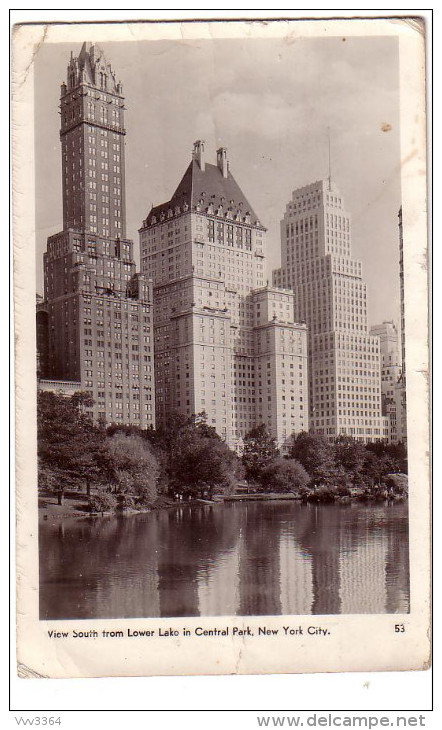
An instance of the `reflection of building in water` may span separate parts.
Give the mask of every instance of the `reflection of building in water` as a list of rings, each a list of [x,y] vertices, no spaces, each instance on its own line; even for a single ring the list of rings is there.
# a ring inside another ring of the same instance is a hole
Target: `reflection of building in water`
[[[40,535],[40,619],[47,620],[82,618],[124,618],[160,615],[157,573],[158,569],[156,547],[159,539],[157,525],[154,520],[149,520],[149,529],[137,518],[135,523],[124,518],[101,518],[96,520],[73,520],[54,525],[46,524]]]
[[[339,549],[339,545],[329,545],[328,551],[325,546],[321,549],[314,551],[312,555],[313,575],[313,586],[314,598],[311,613],[320,615],[327,614],[336,614],[341,613],[340,597],[339,592],[340,572]]]
[[[156,513],[146,526],[140,518],[139,520],[145,528],[134,529],[125,518],[117,519],[118,527],[113,541],[115,553],[111,579],[104,566],[101,574],[98,578],[94,598],[96,606],[91,615],[133,618],[150,616],[155,617],[160,616],[160,607],[158,577],[158,556],[155,548],[158,541],[158,522]],[[126,569],[131,565],[131,570]]]
[[[355,547],[347,549],[344,543],[340,559],[340,583],[341,613],[346,614],[375,613],[384,613],[386,609],[386,559],[388,544],[386,536],[376,533],[363,540]]]
[[[304,510],[300,510],[296,526],[296,536],[304,553],[311,556],[313,600],[310,613],[315,614],[336,614],[341,612],[339,588],[340,582],[340,552],[342,521],[342,517],[339,510],[309,505]]]
[[[280,534],[278,522],[272,518],[276,510],[269,509],[265,512],[259,510],[260,503],[245,505],[245,518],[243,522],[240,545],[239,587],[240,595],[239,615],[281,615],[280,578]]]
[[[205,566],[204,570],[200,570],[198,580],[199,612],[201,616],[238,615],[239,609],[239,543],[233,549],[224,554],[220,554],[217,562],[210,567]]]
[[[409,612],[408,526],[406,505],[381,506],[295,505],[291,503],[256,503],[182,508],[126,518],[108,518],[93,520],[64,520],[60,524],[42,523],[40,538],[40,615],[42,620],[104,618],[246,615],[274,615]]]
[[[159,557],[159,566],[158,571],[160,598],[160,613],[161,617],[184,616],[194,616],[199,615],[198,604],[198,593],[196,579],[197,562],[193,554],[198,552],[198,537],[195,533],[194,540],[189,539],[188,522],[186,530],[185,509],[179,509],[172,512],[162,512],[159,517],[161,526],[160,530],[162,534],[158,545]],[[192,512],[188,511],[187,518],[192,517]]]
[[[313,590],[311,558],[300,550],[293,534],[287,531],[281,533],[280,546],[280,568],[281,584],[280,589],[282,614],[310,614],[313,601]]]
[[[158,546],[158,566],[161,616],[200,616],[200,585],[201,565],[208,566],[214,580],[215,576],[225,578],[225,574],[216,572],[221,556],[231,551],[238,539],[239,530],[236,513],[232,511],[227,522],[225,512],[216,508],[185,507],[163,513],[160,517],[161,521],[160,538]],[[223,598],[212,596],[211,601],[213,607]]]
[[[409,555],[408,530],[408,523],[400,524],[395,524],[388,534],[388,551],[386,557],[386,613],[393,613],[410,612]]]

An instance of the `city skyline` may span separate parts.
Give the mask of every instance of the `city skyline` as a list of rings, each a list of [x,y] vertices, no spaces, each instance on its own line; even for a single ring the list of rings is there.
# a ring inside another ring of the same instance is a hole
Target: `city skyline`
[[[233,173],[268,231],[268,280],[279,263],[279,227],[286,201],[294,189],[328,176],[328,148],[327,127],[331,127],[332,153],[332,172],[352,214],[355,255],[363,261],[369,293],[369,325],[389,318],[399,322],[399,285],[392,290],[391,281],[398,281],[397,214],[400,203],[399,107],[397,45],[395,38],[304,39],[288,45],[285,41],[199,41],[195,43],[150,42],[101,44],[116,69],[127,99],[127,207],[128,237],[137,242],[137,231],[152,206],[170,198],[178,178],[186,168],[194,139],[204,138],[209,159],[220,144],[228,148]],[[70,43],[40,47],[36,59],[36,82],[37,290],[42,292],[40,260],[47,236],[58,230],[61,217],[60,174],[60,151],[58,139],[58,89],[72,49]]]

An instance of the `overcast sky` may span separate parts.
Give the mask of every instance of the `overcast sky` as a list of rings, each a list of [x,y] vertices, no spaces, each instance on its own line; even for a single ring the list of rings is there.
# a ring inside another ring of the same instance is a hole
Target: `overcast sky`
[[[170,199],[189,162],[194,139],[206,140],[206,160],[214,163],[218,146],[227,146],[231,171],[268,231],[268,273],[280,263],[279,224],[293,189],[328,176],[327,127],[331,128],[332,176],[351,215],[353,256],[362,260],[364,277],[368,285],[368,312],[370,325],[392,318],[399,325],[399,283],[397,213],[401,203],[398,62],[398,40],[390,37],[344,38],[312,39],[161,41],[102,43],[105,54],[122,83],[126,101],[126,155],[127,233],[138,244],[138,228],[152,206]],[[65,79],[71,49],[78,56],[80,45],[45,43],[39,48],[35,64],[37,291],[42,292],[42,256],[48,236],[62,229],[61,164],[58,105],[61,82]]]

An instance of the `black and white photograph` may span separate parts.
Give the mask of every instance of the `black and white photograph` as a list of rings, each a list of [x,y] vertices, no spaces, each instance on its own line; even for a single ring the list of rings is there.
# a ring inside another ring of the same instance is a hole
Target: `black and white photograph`
[[[38,539],[33,536],[35,615],[46,637],[92,640],[145,637],[220,642],[282,640],[325,647],[338,618],[385,617],[397,642],[412,618],[413,594],[411,508],[413,487],[424,507],[429,481],[416,470],[417,435],[426,436],[425,389],[420,414],[411,407],[408,382],[417,380],[413,350],[426,347],[425,322],[410,316],[407,306],[423,279],[411,282],[406,266],[414,261],[406,243],[410,179],[404,147],[404,102],[400,60],[401,26],[396,34],[381,21],[350,21],[320,28],[294,21],[276,25],[215,23],[204,33],[191,23],[183,32],[162,23],[117,36],[115,27],[83,24],[36,44],[32,64],[34,196],[34,244],[26,242],[27,267],[34,261],[33,319],[34,335],[34,404],[28,418],[35,433],[35,479],[26,486],[26,501],[38,516]],[[408,661],[393,652],[378,662],[400,667]],[[404,33],[420,35],[417,19]],[[429,593],[419,593],[424,618]],[[426,250],[425,229],[418,250]]]

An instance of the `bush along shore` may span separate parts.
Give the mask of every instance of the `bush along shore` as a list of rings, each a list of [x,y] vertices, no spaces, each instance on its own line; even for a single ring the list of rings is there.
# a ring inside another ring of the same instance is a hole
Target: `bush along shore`
[[[200,413],[189,418],[179,414],[173,414],[164,428],[144,430],[131,426],[95,424],[87,413],[92,402],[86,393],[77,393],[68,399],[52,393],[42,392],[38,394],[38,476],[39,502],[42,513],[75,516],[89,514],[129,514],[194,502],[210,504],[226,500],[288,498],[306,501],[346,503],[355,500],[402,500],[408,494],[406,449],[402,444],[390,445],[382,443],[363,444],[348,436],[342,436],[332,442],[317,434],[300,433],[288,439],[285,456],[281,456],[275,441],[262,423],[245,436],[241,456],[232,451],[207,422],[206,413]]]

